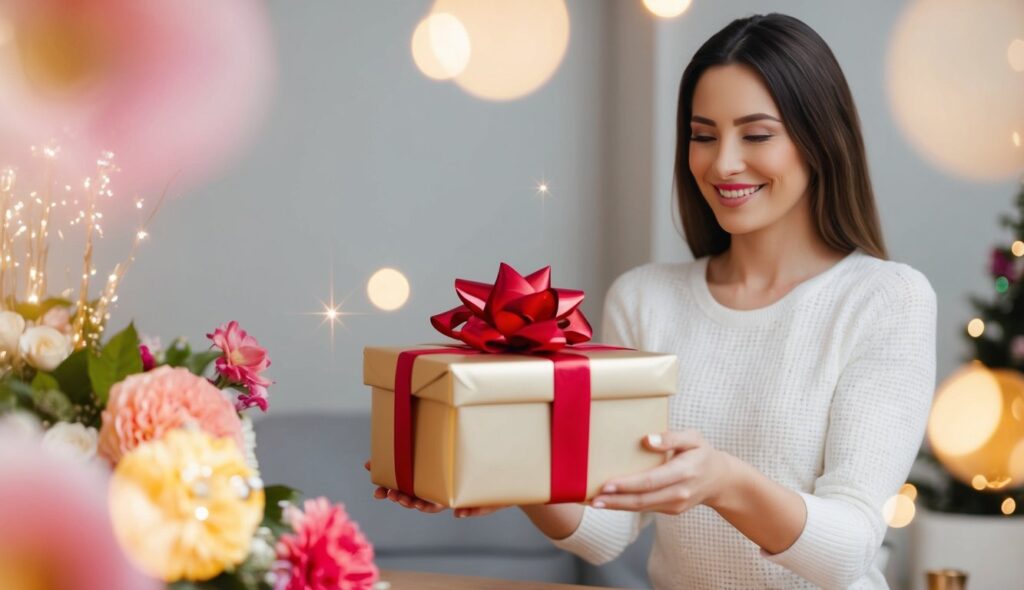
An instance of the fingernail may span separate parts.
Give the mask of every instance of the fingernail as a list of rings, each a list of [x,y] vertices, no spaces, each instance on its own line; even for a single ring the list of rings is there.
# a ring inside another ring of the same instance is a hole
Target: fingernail
[[[593,507],[598,509],[603,508],[605,507],[605,503],[602,501],[594,501],[592,504]]]
[[[656,447],[661,446],[662,442],[662,435],[655,433],[647,435],[648,443],[652,446]]]
[[[603,487],[602,492],[605,493],[615,493],[616,489],[616,488],[613,484],[608,484]]]

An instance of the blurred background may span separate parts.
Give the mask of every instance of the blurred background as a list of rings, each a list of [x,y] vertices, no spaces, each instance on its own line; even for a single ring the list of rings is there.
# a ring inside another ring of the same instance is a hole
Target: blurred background
[[[138,31],[127,12],[111,18],[119,32],[72,60],[62,59],[49,88],[65,92],[109,59],[136,74],[81,95],[109,105],[109,96],[124,97],[116,109],[44,101],[11,83],[3,85],[0,106],[8,110],[4,156],[17,160],[14,138],[34,138],[56,111],[81,124],[68,133],[110,147],[120,168],[94,259],[102,274],[121,260],[143,226],[146,232],[110,314],[114,327],[133,320],[142,334],[184,337],[203,348],[206,334],[224,320],[235,319],[271,352],[271,412],[257,424],[267,480],[289,477],[353,505],[387,566],[643,586],[643,554],[622,566],[625,579],[552,555],[517,514],[499,514],[505,524],[457,523],[372,505],[360,458],[366,457],[369,390],[361,382],[363,346],[439,341],[427,318],[455,305],[454,278],[491,282],[501,260],[526,273],[551,264],[555,286],[586,290],[583,309],[597,329],[605,291],[618,274],[644,262],[690,260],[673,207],[672,168],[677,90],[683,68],[705,39],[735,18],[773,11],[797,16],[821,34],[837,56],[856,99],[890,257],[925,273],[938,295],[938,377],[942,383],[977,354],[965,327],[981,313],[968,297],[991,298],[1007,290],[993,282],[994,248],[1020,256],[999,216],[1015,213],[1024,169],[1024,5],[1018,0],[819,1],[537,0],[310,0],[303,2],[183,2],[151,30]],[[1023,537],[1016,507],[1006,511],[1007,489],[979,487],[999,499],[997,513],[949,534],[962,547],[975,529],[991,541],[988,566],[931,562],[954,559],[913,540],[915,490],[893,508],[884,566],[894,587],[920,586],[925,567],[957,567],[1009,571],[998,550]],[[89,34],[71,20],[41,35],[44,58],[64,37]],[[54,251],[50,263],[66,278],[77,276],[76,255]],[[422,526],[422,546],[389,532],[387,528]],[[81,158],[67,146],[57,158],[70,176]],[[191,38],[167,40],[175,23],[196,23]],[[922,480],[948,491],[922,458]],[[12,41],[0,20],[0,47]],[[145,222],[165,191],[158,215]],[[426,552],[426,539],[446,539]],[[286,460],[303,448],[304,460]]]

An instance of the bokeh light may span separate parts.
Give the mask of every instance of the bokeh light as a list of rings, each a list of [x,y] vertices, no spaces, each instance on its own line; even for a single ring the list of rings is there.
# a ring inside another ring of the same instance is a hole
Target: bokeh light
[[[910,483],[905,483],[900,489],[899,493],[907,497],[911,500],[916,500],[918,492],[917,487]]]
[[[904,494],[896,494],[888,499],[883,507],[883,515],[886,523],[893,528],[901,528],[907,526],[913,519],[916,512],[914,501]]]
[[[995,288],[998,293],[1005,293],[1009,288],[1010,283],[1008,279],[1003,276],[998,276],[995,281]]]
[[[409,298],[410,290],[409,282],[401,272],[392,268],[385,267],[378,270],[371,276],[367,284],[367,293],[371,303],[382,310],[389,311],[398,309],[404,305]]]
[[[967,329],[969,335],[974,338],[978,338],[984,333],[985,327],[984,321],[979,318],[976,318],[971,320],[968,324]]]
[[[691,4],[691,0],[643,0],[643,4],[650,12],[659,17],[664,18],[672,18],[678,16],[687,10]]]
[[[1012,40],[1007,48],[1007,59],[1012,69],[1017,72],[1024,72],[1024,40],[1018,39]]]
[[[1010,515],[1014,513],[1016,509],[1016,501],[1011,497],[1007,497],[1001,505],[1001,510],[1004,515]]]
[[[445,13],[433,13],[421,21],[414,31],[412,39],[412,54],[417,67],[428,77],[438,80],[450,79],[461,73],[467,66],[471,53],[470,38],[463,24],[453,15]]]
[[[1024,164],[1024,151],[1005,141],[999,140],[1024,127],[1024,87],[1019,74],[1007,66],[1008,51],[1013,53],[1012,64],[1017,56],[1017,44],[1006,45],[1020,34],[1020,25],[1024,20],[1024,2],[1017,0],[916,0],[909,3],[894,28],[887,59],[887,83],[890,105],[899,128],[922,157],[938,169],[972,180],[999,180],[1018,173]]]
[[[1020,257],[1024,256],[1024,241],[1017,240],[1013,243],[1011,247],[1011,251],[1015,256]]]
[[[465,69],[453,79],[457,84],[472,95],[489,100],[512,100],[533,92],[549,80],[561,63],[568,46],[570,26],[568,12],[564,0],[520,0],[513,2],[505,0],[436,0],[430,13],[446,13],[459,20],[467,32],[472,51]]]
[[[1019,485],[1024,479],[1024,423],[1015,417],[1012,410],[1014,402],[1024,396],[1024,377],[1018,372],[1005,369],[989,369],[977,361],[955,372],[942,384],[936,396],[928,424],[928,439],[936,456],[953,476],[976,489],[996,490]]]

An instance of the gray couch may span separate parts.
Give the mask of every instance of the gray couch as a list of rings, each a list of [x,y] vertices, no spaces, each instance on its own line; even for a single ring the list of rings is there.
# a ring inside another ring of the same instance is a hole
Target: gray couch
[[[501,578],[583,584],[624,588],[649,588],[645,565],[651,542],[651,527],[621,556],[611,563],[596,567],[555,548],[531,524],[519,510],[508,509],[486,517],[455,520],[450,513],[425,514],[372,498],[373,487],[363,465],[369,454],[369,417],[364,414],[273,414],[256,420],[257,452],[263,477],[268,484],[283,483],[300,489],[306,497],[326,496],[335,502],[342,502],[374,545],[380,568],[438,572]]]

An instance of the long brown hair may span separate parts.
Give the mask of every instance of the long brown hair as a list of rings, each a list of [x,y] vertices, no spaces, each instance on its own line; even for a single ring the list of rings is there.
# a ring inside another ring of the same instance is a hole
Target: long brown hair
[[[810,169],[809,195],[812,214],[821,237],[832,248],[846,253],[858,247],[874,257],[887,258],[868,168],[858,115],[847,82],[835,57],[823,39],[805,23],[793,17],[780,14],[767,14],[735,20],[705,42],[696,53],[683,73],[678,97],[675,172],[678,205],[686,239],[694,258],[718,254],[728,249],[732,238],[717,221],[689,169],[690,124],[694,91],[701,75],[710,67],[731,64],[750,66],[765,82],[781,114],[785,127]]]

